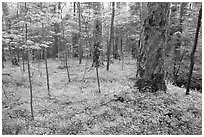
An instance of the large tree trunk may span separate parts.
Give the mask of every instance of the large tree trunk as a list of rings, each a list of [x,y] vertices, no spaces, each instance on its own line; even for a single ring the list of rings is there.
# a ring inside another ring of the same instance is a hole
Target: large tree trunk
[[[190,58],[191,60],[189,73],[187,86],[186,95],[188,95],[190,91],[190,87],[191,79],[192,74],[194,65],[194,55],[196,50],[198,38],[200,26],[201,26],[202,11],[202,4],[199,12],[197,25],[195,37],[194,44],[191,54]]]
[[[166,87],[164,79],[164,70],[163,66],[164,60],[164,56],[163,52],[164,52],[166,28],[168,20],[169,8],[169,3],[155,3],[157,2],[151,3],[143,4],[142,10],[142,16],[144,20],[143,22],[143,26],[141,38],[141,53],[139,54],[139,58],[136,60],[140,62],[140,63],[138,67],[137,66],[138,72],[138,76],[139,76],[136,82],[136,86],[138,87],[140,91],[148,89],[152,92],[156,92],[158,90],[162,90],[166,91]]]
[[[114,26],[113,27],[115,12],[115,2],[112,2],[112,12],[111,23],[110,34],[109,39],[109,43],[107,49],[107,66],[106,70],[109,70],[110,56],[111,45],[113,40]]]

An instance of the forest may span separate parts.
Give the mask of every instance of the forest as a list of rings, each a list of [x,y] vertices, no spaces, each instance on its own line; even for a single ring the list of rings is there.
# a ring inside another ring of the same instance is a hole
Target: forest
[[[8,135],[202,135],[202,2],[196,2],[2,2],[2,62],[2,87],[2,135]]]

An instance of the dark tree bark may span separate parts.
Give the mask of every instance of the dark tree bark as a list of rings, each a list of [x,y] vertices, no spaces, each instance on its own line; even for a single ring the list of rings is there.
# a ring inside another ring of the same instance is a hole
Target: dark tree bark
[[[121,54],[120,58],[122,61],[122,71],[124,67],[124,58],[123,45],[123,40],[121,36],[120,38],[120,50]]]
[[[144,17],[142,34],[141,37],[141,52],[139,55],[138,60],[140,63],[138,67],[137,66],[139,76],[136,82],[135,86],[137,86],[140,91],[143,90],[148,90],[152,92],[157,92],[155,91],[161,90],[166,91],[166,87],[164,79],[164,54],[163,52],[165,44],[165,35],[168,19],[169,7],[169,3],[161,2],[163,3],[155,3],[157,2],[151,3],[151,2],[144,5],[143,6],[143,11],[142,16]]]
[[[17,54],[18,62],[20,61],[20,51],[19,46],[18,44],[17,50]],[[19,4],[17,2],[17,13],[16,14],[18,20],[19,18]],[[16,29],[19,30],[19,22],[17,22],[17,24]]]
[[[5,55],[4,52],[3,45],[2,47],[2,68],[4,68]]]
[[[67,45],[66,56],[65,54],[66,58],[66,62],[65,62],[67,73],[68,81],[71,82],[69,71],[68,64],[68,47]]]
[[[109,70],[110,59],[110,55],[111,45],[113,41],[114,28],[113,24],[114,26],[113,22],[114,23],[115,9],[115,2],[112,2],[112,10],[111,25],[110,32],[109,41],[107,49],[107,66],[106,70]]]
[[[117,36],[115,37],[114,50],[113,48],[114,52],[113,51],[114,54],[113,56],[115,60],[116,59],[118,58],[118,45],[119,37]],[[116,35],[117,35],[117,34],[116,33]]]
[[[141,28],[142,28],[142,25],[144,21],[144,19],[147,15],[146,16],[147,13],[145,9],[146,9],[146,4],[148,3],[141,2],[139,3],[140,7],[140,11],[139,9],[140,13],[140,20]],[[138,45],[137,50],[138,48],[137,55],[137,66],[138,68],[140,66],[140,61],[141,61],[140,57],[142,49],[141,42],[142,29],[141,29],[140,30]],[[136,75],[136,79],[137,79],[140,72],[139,73],[139,69],[137,68]],[[144,7],[144,11],[143,9]]]
[[[45,58],[44,56],[46,69],[47,82],[48,96],[49,98],[51,96],[50,93],[49,78],[49,75],[47,61],[47,52],[45,47],[44,50],[44,54]]]
[[[73,3],[74,9],[74,15],[75,17],[76,7],[76,2]]]
[[[25,49],[23,47],[22,51],[22,55],[23,67],[23,72],[25,72],[25,60],[24,62],[25,58],[25,53],[24,55]]]
[[[200,28],[201,24],[202,12],[202,4],[201,7],[199,11],[198,19],[196,31],[194,42],[193,48],[190,56],[190,60],[191,60],[189,72],[188,79],[187,87],[186,91],[186,95],[189,95],[190,89],[191,80],[194,64],[194,55],[196,50],[198,38]]]
[[[79,27],[79,64],[83,63],[82,62],[82,51],[81,38],[81,11],[80,2],[77,3],[78,9],[78,17],[79,21],[78,19]]]

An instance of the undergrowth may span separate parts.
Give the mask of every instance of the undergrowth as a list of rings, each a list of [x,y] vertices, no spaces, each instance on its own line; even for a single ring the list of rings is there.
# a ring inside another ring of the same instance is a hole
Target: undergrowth
[[[110,70],[106,71],[104,66],[99,68],[99,73],[101,85],[101,94],[98,93],[96,79],[95,69],[91,67],[91,62],[88,62],[88,68],[85,64],[79,65],[77,60],[70,61],[70,70],[71,82],[68,82],[66,75],[66,69],[59,69],[57,61],[53,60],[48,60],[51,90],[51,99],[47,98],[45,66],[40,64],[43,71],[41,77],[37,71],[33,70],[34,73],[32,78],[34,97],[33,96],[34,106],[34,121],[30,121],[29,90],[29,85],[27,76],[27,72],[23,73],[19,67],[12,67],[7,63],[2,73],[9,73],[9,75],[2,75],[2,89],[5,93],[2,92],[2,133],[5,135],[41,135],[45,134],[64,135],[136,135],[202,135],[202,94],[193,90],[189,96],[185,96],[185,89],[171,85],[167,85],[167,92],[159,91],[155,93],[143,92],[139,92],[137,88],[133,88],[135,72],[135,61],[130,59],[126,59],[123,71],[121,68],[121,62],[116,61],[110,66]],[[84,71],[85,66],[88,69],[83,80]],[[31,66],[35,67],[38,65],[34,63]]]

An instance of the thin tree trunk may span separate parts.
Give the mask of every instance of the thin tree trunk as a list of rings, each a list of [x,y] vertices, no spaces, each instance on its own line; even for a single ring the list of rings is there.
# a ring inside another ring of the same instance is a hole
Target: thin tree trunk
[[[29,50],[27,50],[27,57],[28,71],[29,80],[30,88],[30,100],[31,114],[31,120],[34,120],[33,109],[33,102],[32,98],[33,100],[32,91],[32,84],[30,70],[29,55]],[[26,44],[27,42],[27,23],[25,24],[26,34]],[[25,9],[27,15],[27,10],[26,3],[25,1]]]
[[[48,93],[48,97],[50,97],[50,93],[49,80],[49,75],[47,61],[47,52],[45,47],[44,50],[44,54],[45,58],[44,56],[45,60],[46,71],[47,79],[47,85]]]
[[[107,66],[106,70],[109,70],[110,59],[110,55],[111,45],[113,40],[114,26],[113,27],[115,12],[115,2],[112,2],[112,12],[111,23],[110,34],[109,39],[109,43],[107,49]]]
[[[30,69],[29,56],[29,51],[27,51],[27,56],[28,56],[27,60],[28,66],[28,73],[29,77],[30,89],[30,102],[31,112],[31,116],[32,120],[34,120],[33,111],[33,102],[32,98],[33,100],[32,91],[32,83],[31,78]]]
[[[94,48],[93,61],[95,64],[97,78],[98,88],[99,93],[101,93],[100,89],[99,74],[98,70],[99,64],[100,52],[100,47],[102,36],[102,25],[101,20],[99,16],[101,15],[101,3],[99,3],[95,2],[94,5],[94,13],[96,16],[97,17],[94,24],[95,24],[94,27],[94,46],[93,46]]]
[[[20,54],[19,50],[19,46],[18,44],[17,51],[18,63],[20,60]],[[17,2],[17,19],[19,19],[19,13],[18,12],[19,8],[19,4]],[[17,26],[16,27],[18,31],[19,29],[19,22],[17,22]]]
[[[82,62],[82,51],[81,38],[81,15],[80,2],[77,3],[78,9],[78,17],[79,21],[78,19],[79,27],[79,64],[83,63]]]
[[[75,5],[73,5],[74,7],[74,15],[75,17],[76,7],[76,2],[72,3]]]
[[[74,60],[74,48],[76,43],[74,39],[75,39],[75,33],[72,33],[72,57]],[[76,2],[74,2],[73,5],[74,11],[72,12],[74,12],[73,16],[75,17],[76,16],[75,11],[76,13]]]
[[[113,58],[116,59],[117,59],[118,53],[118,36],[116,36],[117,34],[117,30],[116,28],[115,35],[116,37],[114,39],[114,49],[112,50],[114,50],[113,54]]]
[[[3,46],[2,48],[2,68],[4,68],[4,64],[5,56]]]
[[[46,47],[43,47],[44,57],[46,69],[47,83],[48,97],[49,99],[50,97],[50,92],[49,79],[49,75],[47,61],[47,54]],[[44,41],[44,25],[42,22],[41,26],[42,24],[42,38]],[[41,11],[42,9],[42,2],[41,4]]]
[[[25,51],[24,47],[22,53],[23,66],[23,72],[25,72],[25,63],[24,58],[25,54],[24,56],[24,49]]]
[[[67,55],[66,57],[66,65],[67,75],[69,82],[71,82],[70,77],[68,65],[67,60],[68,62]]]
[[[187,87],[186,91],[186,95],[189,95],[190,90],[190,86],[192,74],[194,65],[194,55],[196,50],[198,38],[200,28],[201,24],[202,12],[202,4],[201,7],[199,11],[198,19],[196,31],[194,42],[193,48],[191,54],[190,58],[191,60],[189,72],[188,79]]]
[[[122,65],[122,71],[124,67],[124,57],[123,48],[122,37],[120,40],[121,51],[121,55]]]
[[[71,82],[70,77],[68,65],[68,47],[67,45],[66,54],[66,62],[65,62],[67,73],[68,81]]]
[[[101,93],[100,88],[99,73],[98,70],[98,65],[96,68],[97,80],[99,93]]]

